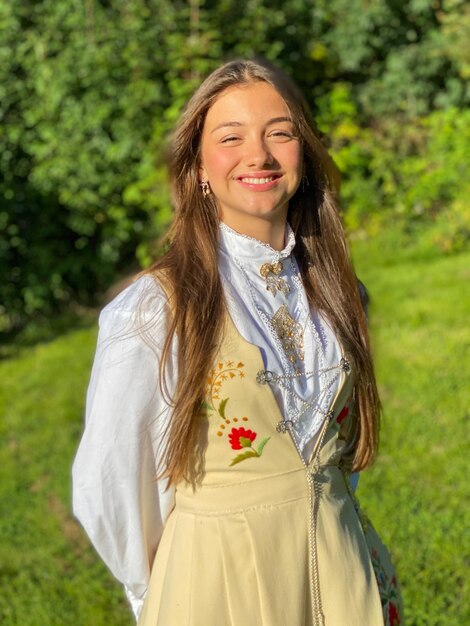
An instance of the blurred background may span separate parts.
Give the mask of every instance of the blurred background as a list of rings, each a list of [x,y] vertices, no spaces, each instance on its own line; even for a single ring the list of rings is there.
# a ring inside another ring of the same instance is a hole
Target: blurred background
[[[187,99],[202,79],[225,59],[261,55],[283,67],[302,87],[341,173],[343,214],[358,275],[367,286],[371,297],[371,327],[384,412],[381,451],[375,467],[363,474],[358,491],[361,502],[393,554],[402,583],[408,626],[462,626],[470,623],[469,601],[470,527],[467,454],[469,449],[470,177],[470,4],[462,0],[191,0],[185,1],[151,0],[0,0],[0,623],[10,626],[92,626],[133,624],[120,588],[97,558],[70,512],[70,467],[82,428],[84,397],[96,339],[96,313],[110,293],[157,254],[157,240],[172,219],[163,156],[166,138]]]

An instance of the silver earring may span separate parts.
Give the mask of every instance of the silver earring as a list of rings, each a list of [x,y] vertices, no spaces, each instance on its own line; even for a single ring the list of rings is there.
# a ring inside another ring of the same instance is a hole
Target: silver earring
[[[200,184],[201,191],[204,198],[211,194],[211,190],[208,181],[201,181]]]

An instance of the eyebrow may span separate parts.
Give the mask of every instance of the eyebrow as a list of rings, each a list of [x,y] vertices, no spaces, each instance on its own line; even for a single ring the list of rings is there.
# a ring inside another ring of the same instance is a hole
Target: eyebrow
[[[225,122],[215,127],[211,132],[211,134],[218,130],[222,128],[229,127],[240,127],[245,125],[242,122],[232,121],[229,122]],[[281,122],[285,122],[292,123],[292,119],[290,117],[282,116],[280,117],[272,118],[267,122],[267,126]]]

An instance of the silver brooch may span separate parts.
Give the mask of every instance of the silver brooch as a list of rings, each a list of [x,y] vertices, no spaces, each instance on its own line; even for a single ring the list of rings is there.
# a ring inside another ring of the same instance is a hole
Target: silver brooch
[[[274,329],[280,341],[287,358],[291,362],[294,367],[298,366],[298,361],[304,361],[304,355],[303,330],[301,325],[293,319],[284,303],[275,313],[271,320]]]
[[[262,264],[259,270],[260,274],[266,282],[266,288],[274,297],[278,291],[286,295],[291,290],[286,280],[279,276],[283,269],[283,264],[279,261],[273,264],[267,263]]]

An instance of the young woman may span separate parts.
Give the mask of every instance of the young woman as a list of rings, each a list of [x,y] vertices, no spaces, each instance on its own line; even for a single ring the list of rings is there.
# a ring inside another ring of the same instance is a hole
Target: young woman
[[[103,310],[100,319],[100,336],[88,394],[86,427],[74,466],[74,510],[104,561],[125,587],[141,626],[374,626],[403,623],[396,580],[388,554],[354,500],[349,476],[371,464],[377,448],[379,405],[360,290],[348,256],[335,195],[335,169],[319,139],[305,103],[295,86],[277,69],[247,60],[224,64],[206,79],[184,110],[172,140],[170,166],[175,213],[166,254]]]

